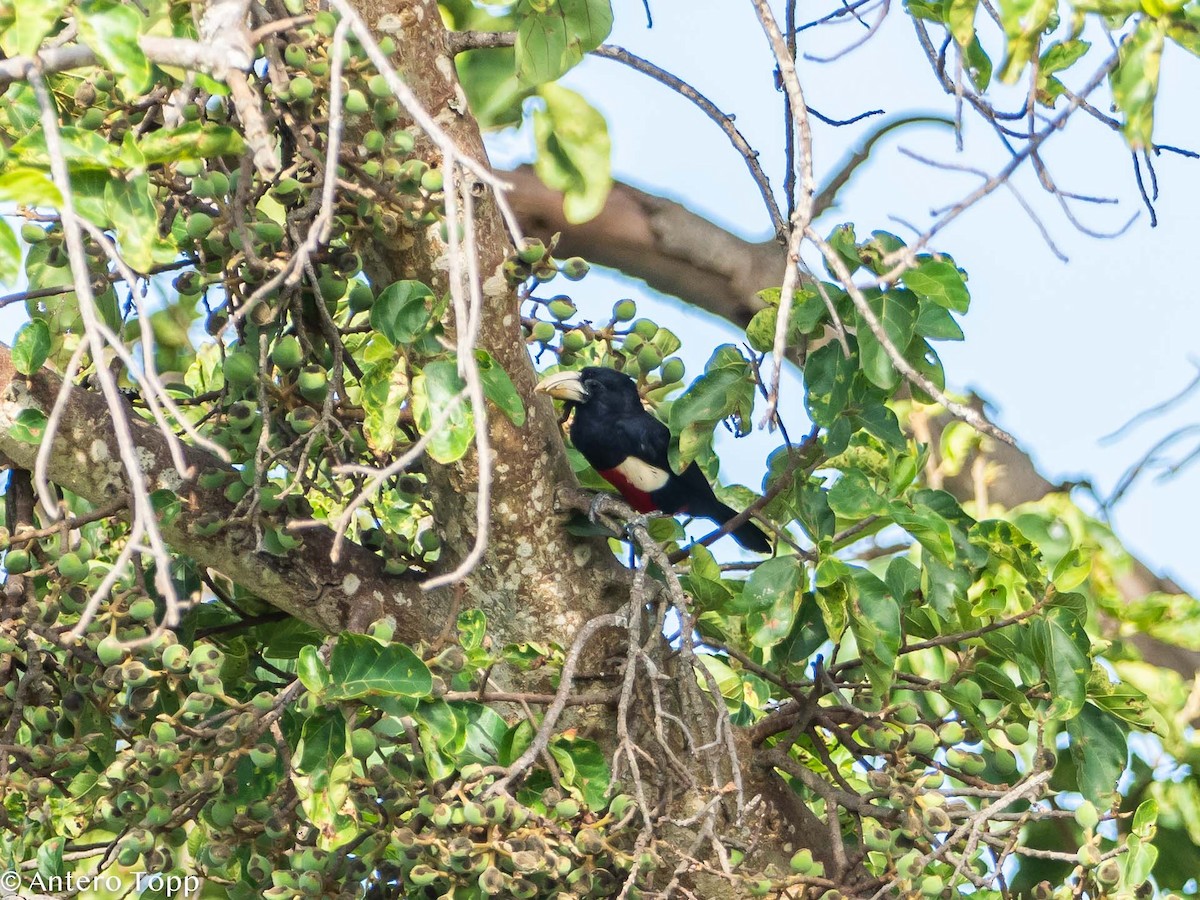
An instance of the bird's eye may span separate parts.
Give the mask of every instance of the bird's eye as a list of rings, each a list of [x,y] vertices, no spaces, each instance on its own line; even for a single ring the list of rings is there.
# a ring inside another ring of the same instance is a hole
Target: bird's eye
[[[582,381],[582,385],[586,393],[593,395],[599,392],[601,386],[598,380],[589,378]]]

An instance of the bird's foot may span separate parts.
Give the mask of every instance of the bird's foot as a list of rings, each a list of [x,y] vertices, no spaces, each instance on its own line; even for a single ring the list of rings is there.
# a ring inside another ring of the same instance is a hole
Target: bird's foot
[[[595,494],[590,502],[587,513],[588,520],[593,524],[597,524],[597,518],[604,507],[610,499],[607,494],[600,492]]]
[[[652,516],[644,514],[640,514],[629,520],[624,524],[623,531],[626,540],[633,541],[638,530],[645,530]]]

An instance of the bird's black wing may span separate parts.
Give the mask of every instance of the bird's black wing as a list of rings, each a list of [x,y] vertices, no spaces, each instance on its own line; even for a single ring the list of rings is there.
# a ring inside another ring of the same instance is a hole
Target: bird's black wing
[[[617,444],[624,449],[627,455],[633,455],[644,461],[671,473],[669,462],[670,429],[647,411],[641,415],[623,418],[612,422]]]

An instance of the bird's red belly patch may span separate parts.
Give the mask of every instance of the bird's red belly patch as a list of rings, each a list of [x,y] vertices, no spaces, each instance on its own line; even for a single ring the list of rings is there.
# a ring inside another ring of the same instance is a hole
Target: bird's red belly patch
[[[648,513],[658,510],[657,506],[647,491],[638,486],[623,473],[621,466],[609,469],[599,470],[599,474],[619,491],[628,504],[640,513]]]

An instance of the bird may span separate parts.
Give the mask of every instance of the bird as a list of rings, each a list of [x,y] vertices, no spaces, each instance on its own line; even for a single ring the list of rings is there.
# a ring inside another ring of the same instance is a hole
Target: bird
[[[659,511],[671,515],[682,513],[712,520],[722,525],[739,514],[719,500],[697,464],[691,462],[680,475],[672,471],[668,458],[670,430],[643,407],[634,379],[623,373],[607,367],[589,366],[577,371],[562,371],[543,378],[535,390],[564,401],[568,412],[574,411],[569,437],[576,448],[604,479],[617,489],[629,505],[642,514]],[[730,532],[744,549],[769,554],[771,546],[766,534],[749,520]]]

